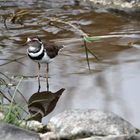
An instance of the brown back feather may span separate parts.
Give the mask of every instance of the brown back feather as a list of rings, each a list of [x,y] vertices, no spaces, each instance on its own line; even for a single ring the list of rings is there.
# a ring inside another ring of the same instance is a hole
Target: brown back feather
[[[49,43],[44,44],[45,50],[46,48],[47,53],[50,58],[53,58],[58,55],[59,50],[64,47],[62,46],[58,46],[54,44],[49,42]]]

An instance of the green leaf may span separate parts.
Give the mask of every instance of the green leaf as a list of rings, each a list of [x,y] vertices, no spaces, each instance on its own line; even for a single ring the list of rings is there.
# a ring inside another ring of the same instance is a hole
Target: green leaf
[[[93,37],[83,37],[83,41],[90,43],[96,41],[100,39],[101,38]]]

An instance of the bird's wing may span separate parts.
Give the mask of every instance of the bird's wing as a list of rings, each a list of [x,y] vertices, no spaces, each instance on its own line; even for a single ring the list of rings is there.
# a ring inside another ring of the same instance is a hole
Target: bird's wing
[[[51,58],[53,58],[58,55],[59,50],[60,50],[59,46],[56,45],[51,43],[47,43],[45,44],[44,45],[45,50],[46,48],[47,55]]]

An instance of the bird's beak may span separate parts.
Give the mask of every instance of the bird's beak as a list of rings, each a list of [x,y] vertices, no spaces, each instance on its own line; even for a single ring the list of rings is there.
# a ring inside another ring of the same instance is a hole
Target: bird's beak
[[[22,43],[22,46],[26,46],[28,43],[29,42],[32,40],[29,38],[28,37],[26,41],[23,45]]]
[[[30,42],[32,40],[29,38],[27,38],[27,42]]]

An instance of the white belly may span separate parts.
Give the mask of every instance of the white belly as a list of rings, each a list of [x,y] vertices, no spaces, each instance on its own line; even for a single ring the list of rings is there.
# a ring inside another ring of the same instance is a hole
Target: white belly
[[[48,56],[46,52],[45,51],[43,58],[41,60],[37,60],[37,62],[44,63],[50,63],[51,61],[51,60]]]
[[[45,51],[43,58],[39,60],[38,60],[33,59],[35,60],[32,59],[33,61],[41,63],[46,63],[46,64],[51,62],[52,59],[49,58],[46,52]]]

